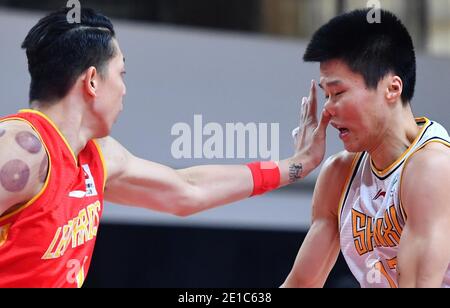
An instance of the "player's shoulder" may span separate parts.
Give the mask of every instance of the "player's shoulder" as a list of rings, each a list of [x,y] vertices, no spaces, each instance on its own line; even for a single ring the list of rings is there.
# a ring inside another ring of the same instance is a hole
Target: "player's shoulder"
[[[48,157],[46,153],[44,145],[38,135],[28,123],[15,120],[8,120],[0,123],[0,214],[5,212],[11,207],[29,200],[38,193],[43,186],[47,176],[48,166]]]
[[[447,176],[450,174],[450,145],[438,142],[431,142],[411,155],[406,162],[402,174],[400,188],[402,204],[406,213],[410,214],[415,213],[422,215],[424,210],[430,210],[435,209],[440,210],[447,205],[447,201],[450,196],[450,191],[443,187],[449,187],[450,183],[450,177]],[[428,205],[423,207],[426,202]]]
[[[350,153],[346,151],[342,151],[329,157],[324,164],[322,168],[315,186],[313,200],[313,204],[319,209],[321,213],[325,213],[327,216],[330,212],[334,218],[337,215],[338,205],[347,179],[351,172],[353,163],[358,155],[354,153]]]
[[[416,179],[431,176],[434,178],[441,174],[446,177],[450,171],[450,142],[449,144],[442,142],[430,142],[409,157],[404,168],[404,177]]]
[[[406,168],[415,170],[425,172],[429,169],[437,170],[435,169],[450,170],[450,143],[442,142],[430,142],[420,149],[411,155],[407,162]]]
[[[107,136],[102,138],[96,139],[95,140],[100,147],[106,159],[109,160],[115,161],[119,160],[121,161],[125,159],[125,157],[128,153],[128,152],[124,146],[117,141],[117,140],[110,136]]]
[[[131,155],[127,149],[115,139],[110,136],[105,137],[101,138],[95,140],[100,147],[105,160],[107,171],[108,176],[108,180],[116,177],[123,173],[127,166],[127,163],[130,159]]]
[[[446,155],[446,156],[450,155],[450,142],[443,141],[437,140],[438,141],[433,141],[426,144],[418,153],[422,153],[424,155],[430,155],[434,157],[436,155],[440,156],[441,155]]]
[[[37,132],[33,129],[31,125],[26,122],[18,120],[9,120],[0,122],[0,143],[2,147],[2,155],[18,157],[26,156],[26,157],[41,156],[45,153],[43,142]]]
[[[8,119],[1,122],[0,123],[0,128],[3,133],[7,131],[14,131],[23,130],[31,132],[36,135],[36,133],[32,127],[28,122],[20,120],[14,119]]]
[[[360,155],[359,153],[351,153],[347,151],[342,151],[331,156],[326,160],[322,169],[322,172],[329,173],[336,176],[340,177],[350,171],[354,161],[356,157]]]

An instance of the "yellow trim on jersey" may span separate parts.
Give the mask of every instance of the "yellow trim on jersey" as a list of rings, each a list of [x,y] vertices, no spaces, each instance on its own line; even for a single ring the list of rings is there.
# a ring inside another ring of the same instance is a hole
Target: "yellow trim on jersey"
[[[106,165],[106,161],[104,157],[103,152],[100,146],[96,140],[92,140],[96,147],[99,154],[100,158],[102,162],[104,174],[103,189],[103,193],[105,190],[106,182],[108,174],[107,171]]]
[[[81,268],[76,277],[77,288],[82,288],[82,287],[84,283],[85,278],[84,271],[84,263],[83,265],[82,263]]]
[[[12,224],[7,224],[3,226],[0,226],[0,248],[6,243],[8,236],[11,225]]]
[[[53,121],[47,116],[41,112],[36,110],[30,109],[23,109],[19,110],[19,113],[33,113],[39,115],[45,119],[50,123],[60,136],[72,155],[73,158],[76,166],[78,166],[78,162],[77,158],[75,154],[64,135],[62,133]]]
[[[380,177],[384,176],[388,173],[397,165],[402,161],[409,152],[417,143],[420,139],[425,131],[425,130],[430,124],[431,123],[429,119],[425,117],[420,117],[422,118],[417,118],[415,119],[416,123],[425,122],[421,129],[419,133],[411,144],[406,151],[404,151],[402,155],[394,162],[389,166],[383,170],[378,170],[374,164],[372,159],[370,159],[371,169]]]
[[[351,184],[351,179],[354,173],[356,165],[359,160],[363,154],[364,153],[358,153],[354,158],[351,165],[350,170],[348,174],[346,179],[345,184],[341,193],[341,196],[338,207],[338,213],[337,211],[338,217],[338,228],[340,231],[340,222],[341,212],[345,197],[346,193],[349,188]]]
[[[401,197],[401,191],[403,175],[404,171],[406,168],[407,164],[412,156],[417,152],[422,149],[427,145],[434,142],[443,144],[444,145],[450,148],[450,143],[443,140],[437,139],[433,139],[428,141],[423,144],[412,153],[406,160],[403,168],[401,173],[399,187],[399,195],[400,209],[402,213],[405,222],[406,222],[407,216],[406,212],[403,206],[403,203]]]
[[[12,212],[0,217],[0,222],[1,222],[13,216],[22,211],[31,205],[38,199],[41,197],[47,188],[49,181],[52,166],[51,161],[51,157],[46,145],[43,140],[40,134],[34,126],[30,122],[25,119],[13,117],[2,120],[0,120],[0,124],[7,121],[16,120],[24,122],[31,126],[31,128],[35,131],[42,143],[45,150],[47,154],[48,160],[48,168],[46,180],[40,192],[25,204],[21,206],[17,209]]]

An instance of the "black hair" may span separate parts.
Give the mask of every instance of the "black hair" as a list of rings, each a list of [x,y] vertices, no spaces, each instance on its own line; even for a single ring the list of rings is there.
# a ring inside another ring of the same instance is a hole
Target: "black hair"
[[[398,75],[403,80],[403,91],[401,97],[404,104],[408,103],[413,99],[416,79],[416,58],[412,38],[403,24],[393,13],[380,9],[380,23],[370,23],[367,18],[371,13],[370,9],[357,10],[335,17],[315,32],[304,54],[304,60],[308,62],[323,62],[335,59],[341,60],[348,65],[351,70],[362,75],[368,88],[376,89],[380,80],[390,73]]]
[[[31,77],[31,82],[29,95],[30,103],[35,100],[53,102],[66,96],[78,77],[87,69],[92,66],[96,67],[101,76],[105,76],[105,68],[109,60],[115,56],[117,52],[112,40],[115,36],[113,25],[108,18],[88,8],[81,8],[80,13],[80,23],[70,23],[68,19],[69,7],[54,12],[41,19],[29,32],[21,46],[26,52],[28,60],[28,67]]]

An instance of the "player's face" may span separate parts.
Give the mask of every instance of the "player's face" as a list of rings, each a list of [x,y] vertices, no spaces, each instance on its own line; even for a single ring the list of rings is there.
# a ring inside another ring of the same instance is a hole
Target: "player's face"
[[[116,40],[114,40],[116,51],[116,55],[110,60],[106,69],[107,71],[104,77],[100,81],[100,85],[98,91],[98,98],[101,102],[102,110],[100,110],[99,115],[103,124],[104,135],[109,133],[119,114],[123,108],[123,98],[126,93],[126,87],[124,82],[125,68],[125,59]]]
[[[321,63],[320,69],[321,73],[320,86],[324,91],[326,98],[325,108],[329,111],[332,116],[330,124],[338,130],[339,138],[343,141],[345,149],[350,152],[370,151],[377,147],[382,141],[382,137],[386,129],[387,104],[385,103],[384,94],[380,86],[376,89],[368,89],[363,78],[360,74],[352,72],[348,66],[343,62],[339,60],[332,60]]]

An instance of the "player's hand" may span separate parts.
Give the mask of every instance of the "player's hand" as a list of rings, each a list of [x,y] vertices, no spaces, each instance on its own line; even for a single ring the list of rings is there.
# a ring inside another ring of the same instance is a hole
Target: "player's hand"
[[[326,142],[326,130],[331,118],[329,112],[324,109],[322,110],[320,120],[317,117],[317,91],[314,79],[311,83],[311,85],[309,97],[304,97],[302,100],[299,127],[293,131],[293,135],[295,142],[295,156],[300,162],[306,159],[312,171],[314,169],[322,162],[325,154]]]

